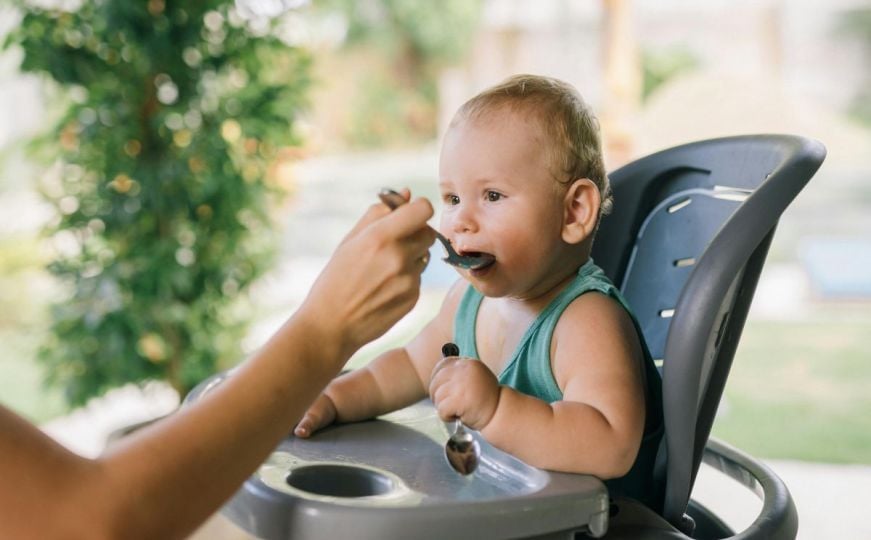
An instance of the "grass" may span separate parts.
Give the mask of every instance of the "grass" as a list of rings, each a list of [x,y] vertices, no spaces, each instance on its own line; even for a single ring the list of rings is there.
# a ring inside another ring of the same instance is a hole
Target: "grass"
[[[871,377],[871,359],[867,335],[871,320],[866,316],[852,317],[822,317],[818,320],[801,322],[783,321],[750,321],[746,326],[713,430],[714,435],[758,457],[841,463],[871,464],[871,394],[867,391]]]

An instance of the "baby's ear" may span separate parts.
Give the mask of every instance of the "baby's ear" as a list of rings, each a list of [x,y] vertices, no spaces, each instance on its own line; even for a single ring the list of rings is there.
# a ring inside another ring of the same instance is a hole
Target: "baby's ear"
[[[564,218],[562,234],[563,240],[570,244],[578,244],[582,242],[592,234],[597,223],[601,199],[598,188],[590,179],[582,178],[576,180],[569,186],[564,199]]]

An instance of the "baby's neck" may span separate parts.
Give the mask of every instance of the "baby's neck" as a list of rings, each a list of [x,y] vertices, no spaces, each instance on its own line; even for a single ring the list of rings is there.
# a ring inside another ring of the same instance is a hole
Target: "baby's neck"
[[[580,267],[588,261],[590,257],[586,256],[581,259],[571,261],[560,268],[566,269],[560,272],[554,272],[547,280],[543,281],[536,287],[523,296],[509,297],[504,298],[505,301],[528,310],[538,312],[545,308],[576,276]]]

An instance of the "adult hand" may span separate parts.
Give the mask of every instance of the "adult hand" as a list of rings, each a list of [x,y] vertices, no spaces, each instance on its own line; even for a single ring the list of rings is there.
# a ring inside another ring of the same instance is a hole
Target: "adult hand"
[[[468,427],[481,431],[493,417],[498,406],[501,388],[495,376],[481,361],[463,357],[446,357],[439,362],[433,370],[429,388],[430,397],[441,419],[445,422],[459,418]]]
[[[318,277],[300,311],[322,329],[333,329],[328,335],[337,340],[341,349],[349,354],[385,332],[414,306],[419,296],[420,276],[428,260],[428,249],[435,239],[435,233],[426,223],[433,215],[432,205],[425,199],[417,199],[392,211],[382,203],[374,204],[339,246],[327,266]]]

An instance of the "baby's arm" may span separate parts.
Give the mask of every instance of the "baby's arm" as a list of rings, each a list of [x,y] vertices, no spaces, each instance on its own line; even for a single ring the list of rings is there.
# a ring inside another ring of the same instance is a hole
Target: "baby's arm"
[[[352,422],[368,419],[412,404],[426,396],[432,369],[441,357],[441,345],[451,340],[453,320],[456,308],[466,284],[458,281],[449,292],[436,317],[426,325],[416,337],[404,347],[387,351],[362,368],[347,373],[333,380],[307,411],[294,430],[296,436],[305,437],[334,422]]]
[[[622,476],[631,468],[640,445],[645,421],[642,352],[637,334],[628,315],[616,301],[597,293],[587,293],[575,300],[566,310],[557,325],[551,346],[554,376],[564,395],[562,401],[548,403],[505,386],[499,386],[495,410],[483,426],[476,426],[491,444],[535,466],[553,470],[594,474],[604,479]]]

